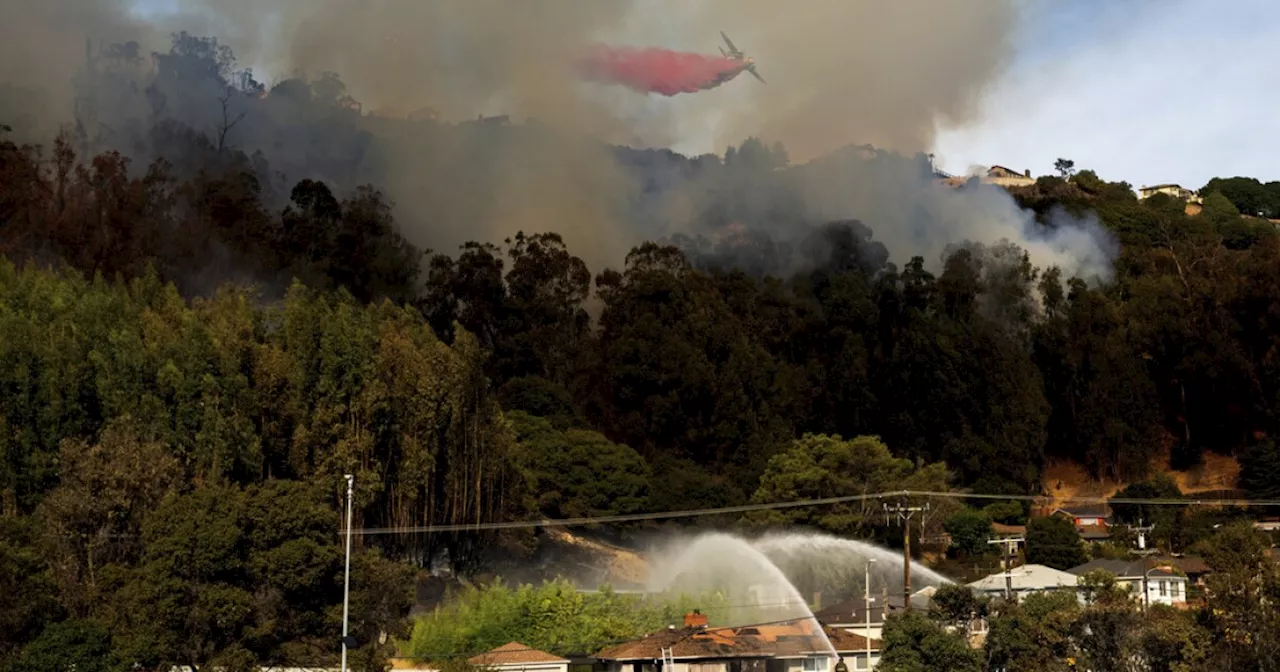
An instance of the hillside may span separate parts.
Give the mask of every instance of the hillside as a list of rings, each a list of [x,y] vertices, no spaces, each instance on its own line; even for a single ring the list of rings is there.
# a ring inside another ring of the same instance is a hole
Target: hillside
[[[1213,453],[1204,454],[1202,463],[1183,470],[1171,469],[1168,453],[1152,462],[1152,473],[1161,473],[1171,476],[1183,493],[1234,497],[1239,495],[1239,478],[1241,466],[1236,458]],[[1077,462],[1055,460],[1047,463],[1043,472],[1042,483],[1044,490],[1051,499],[1051,506],[1056,507],[1072,498],[1110,498],[1132,482],[1101,480],[1093,477]]]

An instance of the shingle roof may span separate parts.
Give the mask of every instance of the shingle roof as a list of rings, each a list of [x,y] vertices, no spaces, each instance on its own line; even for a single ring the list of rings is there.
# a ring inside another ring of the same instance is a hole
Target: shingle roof
[[[1057,510],[1075,517],[1106,517],[1110,516],[1112,512],[1110,508],[1106,503],[1097,502],[1095,503],[1086,503],[1069,505],[1057,508]]]
[[[1104,540],[1111,538],[1111,532],[1106,526],[1098,525],[1083,525],[1078,528],[1078,532],[1081,538],[1085,540]]]
[[[867,638],[862,635],[850,632],[844,629],[824,627],[824,631],[832,645],[838,653],[866,651],[868,642]],[[874,651],[880,651],[881,642],[873,637],[870,641],[870,648]]]
[[[1169,577],[1177,575],[1162,569],[1152,569],[1163,565],[1172,564],[1167,561],[1157,561],[1147,558],[1133,561],[1126,560],[1096,559],[1082,565],[1069,569],[1068,572],[1077,576],[1082,576],[1090,571],[1104,570],[1113,574],[1118,578],[1140,578],[1149,569],[1153,570],[1147,576],[1152,577]]]
[[[1042,565],[1030,564],[1013,568],[1008,572],[1011,576],[1009,582],[1014,590],[1040,590],[1060,588],[1075,588],[1078,584],[1078,576]],[[1006,578],[1004,573],[997,573],[967,584],[972,588],[985,591],[1004,590],[1006,586]]]
[[[818,611],[813,615],[821,622],[831,624],[860,623],[865,622],[867,615],[867,611],[864,597],[859,596],[827,607]],[[884,600],[883,596],[873,596],[875,600],[871,605],[870,610],[871,621],[877,623],[883,622]],[[894,613],[902,609],[903,601],[901,595],[891,595],[888,599],[888,610],[890,614]]]
[[[652,633],[642,638],[605,648],[594,656],[599,659],[610,660],[639,660],[658,659],[662,657],[662,649],[670,648],[674,658],[760,657],[769,655],[757,640],[750,638],[737,638],[732,629],[679,628]]]
[[[1171,562],[1183,572],[1187,574],[1204,574],[1212,571],[1203,558],[1196,556],[1183,556],[1170,559]]]
[[[470,658],[468,662],[474,665],[501,665],[531,663],[569,663],[568,659],[562,658],[549,653],[532,648],[520,643],[513,641],[484,653]]]
[[[716,628],[691,627],[658,631],[639,639],[605,648],[594,655],[598,659],[619,661],[660,659],[664,649],[670,649],[673,659],[723,658],[801,657],[828,651],[827,643],[819,633],[813,620],[805,619],[791,622],[749,626]],[[825,627],[823,633],[837,650],[863,650],[867,646],[864,638]],[[878,643],[872,641],[873,647],[878,647]],[[847,649],[838,648],[847,645]]]
[[[1007,525],[997,522],[992,522],[992,531],[997,535],[1026,535],[1026,525]]]

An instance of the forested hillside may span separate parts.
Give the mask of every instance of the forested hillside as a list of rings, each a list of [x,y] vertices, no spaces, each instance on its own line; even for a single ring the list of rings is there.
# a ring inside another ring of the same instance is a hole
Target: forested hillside
[[[1280,240],[1268,221],[1240,216],[1269,208],[1272,185],[1211,181],[1198,216],[1163,196],[1138,202],[1129,185],[1066,170],[1012,194],[1050,233],[1062,213],[1096,217],[1121,243],[1112,278],[1099,282],[1032,265],[1026,251],[1005,240],[955,240],[943,258],[901,257],[862,219],[820,220],[798,200],[795,172],[823,166],[788,167],[784,149],[749,140],[723,158],[611,149],[647,195],[688,188],[707,236],[643,235],[620,265],[591,268],[554,228],[437,251],[416,249],[360,157],[381,151],[377,133],[421,133],[456,146],[460,171],[513,135],[549,139],[539,127],[374,120],[356,113],[336,78],[284,82],[267,94],[212,43],[181,35],[139,88],[112,82],[139,76],[137,48],[118,47],[90,82],[88,114],[114,115],[146,102],[167,101],[129,123],[83,123],[46,148],[0,139],[0,388],[0,658],[80,647],[104,646],[125,661],[298,661],[331,653],[341,609],[341,475],[356,474],[355,525],[372,528],[670,510],[847,493],[866,484],[828,476],[856,465],[889,489],[914,483],[1006,494],[1037,493],[1046,459],[1067,458],[1111,479],[1139,482],[1166,453],[1182,468],[1209,451],[1241,456],[1243,488],[1260,497],[1280,494],[1280,456],[1273,441],[1280,411]],[[353,620],[367,656],[385,655],[376,635],[400,628],[411,598],[407,567],[445,558],[458,571],[481,567],[488,553],[520,558],[537,549],[532,534],[386,535],[362,539],[353,576]],[[917,169],[924,158],[882,154],[865,159],[864,171]],[[628,221],[639,230],[670,213],[639,197]],[[827,524],[817,516],[803,523],[865,533],[859,521]]]

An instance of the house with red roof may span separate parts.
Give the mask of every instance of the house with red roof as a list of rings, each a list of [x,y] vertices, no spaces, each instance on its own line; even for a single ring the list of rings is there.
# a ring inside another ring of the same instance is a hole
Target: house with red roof
[[[468,663],[477,667],[495,672],[567,672],[570,660],[513,641],[468,659]]]

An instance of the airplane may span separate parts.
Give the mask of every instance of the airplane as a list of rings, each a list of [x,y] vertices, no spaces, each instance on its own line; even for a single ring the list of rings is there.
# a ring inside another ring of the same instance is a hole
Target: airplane
[[[722,56],[741,62],[743,64],[742,69],[748,71],[757,79],[763,83],[766,83],[756,70],[754,59],[746,56],[743,52],[736,47],[724,31],[719,31],[722,37],[729,48],[727,53],[723,47],[719,48]],[[737,72],[732,73],[736,76]]]

